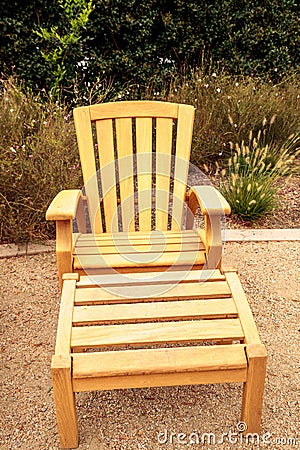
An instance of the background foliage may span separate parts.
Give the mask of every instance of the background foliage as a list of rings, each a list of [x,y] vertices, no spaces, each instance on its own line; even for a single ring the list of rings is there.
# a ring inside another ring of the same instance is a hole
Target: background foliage
[[[0,97],[0,173],[0,241],[5,242],[10,241],[19,242],[54,237],[54,224],[45,221],[45,212],[52,198],[62,189],[82,186],[80,168],[73,122],[65,109],[52,101],[42,102],[40,97],[33,95],[31,91],[17,84],[11,79],[3,82]]]
[[[270,73],[274,80],[299,66],[299,26],[297,2],[292,0],[226,0],[222,1],[164,0],[100,0],[94,2],[94,8],[78,40],[69,47],[64,59],[65,74],[61,82],[65,96],[68,92],[74,95],[74,84],[84,98],[86,87],[92,85],[101,90],[101,80],[111,80],[118,88],[126,83],[139,85],[142,92],[151,79],[159,86],[166,78],[183,72],[187,66],[191,69],[197,67],[222,68],[232,74],[255,75]],[[70,35],[71,22],[67,20],[69,0],[59,2],[51,0],[26,1],[16,0],[9,2],[0,0],[0,29],[1,33],[0,70],[7,75],[14,73],[34,87],[49,88],[54,82],[55,67],[43,58],[41,52],[52,53],[58,45],[54,38],[51,42],[35,33],[43,28],[49,30],[55,26],[61,38],[65,35]],[[79,7],[88,2],[73,0]]]
[[[225,168],[227,159],[233,157],[230,142],[238,143],[242,148],[250,133],[257,134],[265,122],[271,124],[264,136],[264,148],[272,149],[272,158],[279,157],[291,134],[295,136],[288,154],[296,156],[299,145],[299,32],[298,3],[292,0],[210,0],[198,2],[193,0],[28,0],[0,1],[0,32],[1,36],[0,59],[0,242],[27,241],[54,237],[54,224],[45,221],[45,210],[59,190],[82,186],[81,174],[71,110],[74,106],[96,102],[136,99],[157,99],[193,104],[196,109],[192,155],[192,162],[214,174],[216,167]],[[250,205],[258,205],[258,200],[250,197],[251,188],[237,192],[236,185],[230,186],[231,169],[227,168],[227,179],[224,184],[232,200],[242,197],[248,215]],[[268,195],[273,196],[273,186],[270,182],[266,187]],[[299,168],[299,158],[292,163]]]

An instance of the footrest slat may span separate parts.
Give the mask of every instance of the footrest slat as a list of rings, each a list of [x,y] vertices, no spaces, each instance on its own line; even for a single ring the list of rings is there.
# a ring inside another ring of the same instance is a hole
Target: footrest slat
[[[109,346],[172,343],[223,340],[242,340],[244,335],[239,319],[216,319],[214,320],[202,320],[175,322],[143,323],[138,324],[110,325],[86,327],[73,327],[72,331],[71,348],[80,348],[84,347],[91,348],[97,348]]]
[[[118,351],[98,353],[76,353],[72,355],[73,363],[73,378],[104,377],[111,376],[165,373],[195,371],[207,371],[237,369],[247,369],[247,360],[245,354],[245,346],[240,344],[229,346],[219,346],[193,347],[135,350]]]

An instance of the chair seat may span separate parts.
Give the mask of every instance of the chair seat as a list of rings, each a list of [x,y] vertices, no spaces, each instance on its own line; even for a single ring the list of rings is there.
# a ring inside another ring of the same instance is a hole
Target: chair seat
[[[76,234],[74,241],[73,264],[74,270],[93,269],[146,267],[165,266],[186,266],[203,265],[205,262],[205,246],[199,234],[196,230],[184,230],[182,231],[169,231],[129,232],[131,233],[120,232],[115,234],[107,233],[99,234],[95,235],[91,234]]]

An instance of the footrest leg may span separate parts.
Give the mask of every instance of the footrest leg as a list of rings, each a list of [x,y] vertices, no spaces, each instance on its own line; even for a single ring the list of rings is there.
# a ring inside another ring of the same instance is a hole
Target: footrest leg
[[[51,369],[55,404],[59,435],[61,448],[78,448],[78,431],[76,410],[75,403],[75,396],[72,388],[71,369],[71,355],[54,355],[52,359]]]
[[[261,425],[261,419],[263,403],[264,388],[266,371],[267,353],[263,344],[251,344],[246,347],[246,354],[248,362],[248,369],[247,380],[244,384],[242,408],[242,421],[247,424],[247,429],[245,430],[245,434],[250,433],[259,433]]]

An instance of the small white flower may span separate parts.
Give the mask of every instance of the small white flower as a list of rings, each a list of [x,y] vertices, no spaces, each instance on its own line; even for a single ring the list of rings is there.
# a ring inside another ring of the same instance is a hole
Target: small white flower
[[[16,153],[16,150],[12,147],[10,147],[10,150],[14,153]]]
[[[217,77],[217,75],[214,71],[214,73],[212,73],[212,77]]]
[[[219,94],[221,92],[221,88],[217,87],[219,88],[216,89]]]

